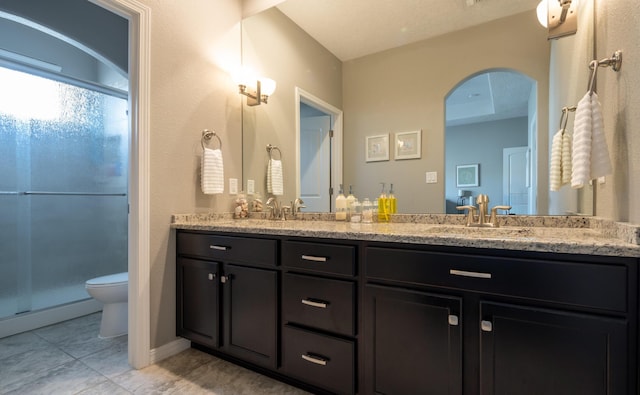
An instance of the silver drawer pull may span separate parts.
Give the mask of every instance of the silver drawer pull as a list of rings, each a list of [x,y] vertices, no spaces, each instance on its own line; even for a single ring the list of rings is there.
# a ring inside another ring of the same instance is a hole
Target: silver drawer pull
[[[492,278],[492,273],[475,272],[452,269],[450,271],[451,276],[452,275],[477,278],[484,278],[488,279]]]
[[[329,303],[323,302],[319,302],[306,299],[302,299],[301,302],[303,304],[314,307],[321,308],[327,308],[328,304]]]
[[[303,255],[300,257],[304,260],[318,262],[325,262],[327,261],[327,257],[314,256],[308,255]]]
[[[303,354],[301,355],[302,359],[303,359],[309,362],[319,365],[326,366],[328,361],[325,359],[313,356],[311,356],[307,354]]]
[[[481,330],[485,332],[492,332],[492,323],[491,321],[483,320],[481,322]]]
[[[225,251],[229,248],[225,246],[214,245],[210,245],[209,248],[215,250]]]

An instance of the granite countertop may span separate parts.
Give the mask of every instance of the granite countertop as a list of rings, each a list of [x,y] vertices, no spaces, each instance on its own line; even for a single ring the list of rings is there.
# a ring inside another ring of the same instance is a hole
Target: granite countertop
[[[298,220],[232,219],[229,215],[215,214],[173,215],[171,228],[177,229],[211,231],[250,234],[295,236],[317,238],[389,242],[513,250],[613,256],[640,257],[640,227],[591,217],[534,217],[502,218],[504,225],[499,228],[473,228],[464,226],[464,217],[459,215],[410,215],[398,216],[388,223],[353,223],[330,220],[329,216],[307,215]]]

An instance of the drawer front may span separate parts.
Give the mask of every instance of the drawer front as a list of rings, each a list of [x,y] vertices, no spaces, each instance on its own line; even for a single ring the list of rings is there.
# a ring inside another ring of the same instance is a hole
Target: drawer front
[[[355,381],[354,372],[354,342],[344,340],[299,329],[286,326],[283,329],[283,368],[288,375],[338,394],[353,394]]]
[[[204,234],[177,232],[177,250],[178,254],[191,255],[215,260],[239,262],[261,265],[275,266],[277,261],[277,240],[251,238],[222,236]]]
[[[310,276],[286,273],[283,280],[283,316],[286,321],[351,336],[355,335],[355,315],[354,308],[356,292],[355,283],[348,281],[324,279]]]
[[[320,272],[347,275],[354,275],[356,262],[356,247],[339,245],[288,241],[284,241],[282,245],[282,260],[284,265],[290,267]]]
[[[482,256],[384,248],[368,247],[367,252],[366,275],[369,280],[376,279],[398,281],[413,284],[454,288],[540,300],[621,312],[627,312],[627,267],[622,265],[589,263]]]

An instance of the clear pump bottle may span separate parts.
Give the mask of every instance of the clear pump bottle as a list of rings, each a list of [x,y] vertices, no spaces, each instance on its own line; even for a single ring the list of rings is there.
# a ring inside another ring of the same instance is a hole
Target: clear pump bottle
[[[340,184],[340,188],[338,196],[336,197],[335,208],[336,208],[335,219],[338,221],[347,221],[347,205],[346,198],[343,191],[343,186],[344,185]]]
[[[357,199],[353,194],[352,191],[352,185],[350,185],[349,188],[349,194],[346,198],[347,218],[345,219],[350,220],[355,211],[353,206]]]
[[[389,214],[396,214],[397,212],[397,201],[394,195],[393,189],[393,185],[391,182],[390,187],[389,194],[387,198],[387,200],[388,210]]]

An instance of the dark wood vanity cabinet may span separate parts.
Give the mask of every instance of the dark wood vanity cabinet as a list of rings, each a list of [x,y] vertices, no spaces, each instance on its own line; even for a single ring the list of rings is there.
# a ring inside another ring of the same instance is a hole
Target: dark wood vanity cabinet
[[[221,236],[179,231],[177,237],[177,334],[200,344],[252,363],[273,369],[277,367],[278,323],[278,273],[275,269],[277,262],[277,240]]]
[[[274,236],[236,235],[178,230],[177,235],[177,333],[225,357],[320,394],[426,394],[611,395],[638,394],[638,258],[592,256],[408,244]]]
[[[636,394],[635,371],[637,342],[636,259],[579,257],[522,253],[502,256],[496,251],[477,254],[436,252],[426,250],[370,247],[366,251],[365,331],[367,343],[365,393],[388,394],[583,394]]]

